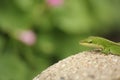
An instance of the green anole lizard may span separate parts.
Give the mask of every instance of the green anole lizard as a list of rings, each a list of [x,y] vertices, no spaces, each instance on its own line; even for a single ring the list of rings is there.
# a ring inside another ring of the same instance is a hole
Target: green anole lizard
[[[98,49],[102,52],[106,54],[112,54],[119,55],[120,57],[120,43],[117,43],[101,37],[90,36],[92,37],[89,37],[85,39],[80,41],[80,44],[84,46],[92,47],[93,48]]]

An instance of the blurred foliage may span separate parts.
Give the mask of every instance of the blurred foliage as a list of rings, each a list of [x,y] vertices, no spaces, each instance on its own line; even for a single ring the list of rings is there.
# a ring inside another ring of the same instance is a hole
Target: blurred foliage
[[[115,41],[116,41],[120,40],[119,34],[120,34],[120,2],[119,0],[98,0],[100,1],[94,0],[68,0],[70,1],[64,0],[63,4],[56,6],[51,6],[47,2],[47,0],[1,0],[0,3],[0,80],[30,80],[44,69],[61,59],[77,53],[80,51],[87,50],[86,48],[79,45],[79,40],[83,39],[85,37],[92,35],[103,36]],[[20,36],[17,34],[20,34],[20,30],[31,30],[36,34],[37,38],[36,42],[34,45],[30,46],[23,43],[20,40],[16,39]]]

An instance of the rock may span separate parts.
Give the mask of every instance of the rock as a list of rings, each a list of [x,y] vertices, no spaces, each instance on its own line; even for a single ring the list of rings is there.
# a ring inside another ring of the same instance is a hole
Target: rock
[[[33,79],[34,80],[120,80],[120,56],[112,55],[111,54],[107,55],[104,54],[99,52],[94,51],[91,51],[87,52],[82,52],[78,54],[74,55],[62,60],[55,64],[51,66],[47,69],[43,71],[43,72]]]

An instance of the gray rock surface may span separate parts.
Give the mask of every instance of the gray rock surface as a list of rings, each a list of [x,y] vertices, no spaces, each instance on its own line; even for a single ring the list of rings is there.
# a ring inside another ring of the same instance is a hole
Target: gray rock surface
[[[33,79],[34,80],[120,80],[120,56],[113,55],[109,54],[111,55],[106,55],[99,52],[91,51],[89,52],[82,52],[78,54],[74,55],[62,60],[55,64],[51,66],[45,70],[40,74]]]

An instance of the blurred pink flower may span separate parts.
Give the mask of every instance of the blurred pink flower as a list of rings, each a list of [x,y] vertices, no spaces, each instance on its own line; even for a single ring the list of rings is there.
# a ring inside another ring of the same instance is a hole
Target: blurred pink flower
[[[33,45],[34,44],[36,40],[36,36],[34,32],[30,30],[25,30],[27,31],[21,31],[19,34],[18,39],[24,43],[28,45]]]
[[[62,5],[64,1],[62,0],[47,0],[47,4],[54,7],[57,6],[61,6]]]

